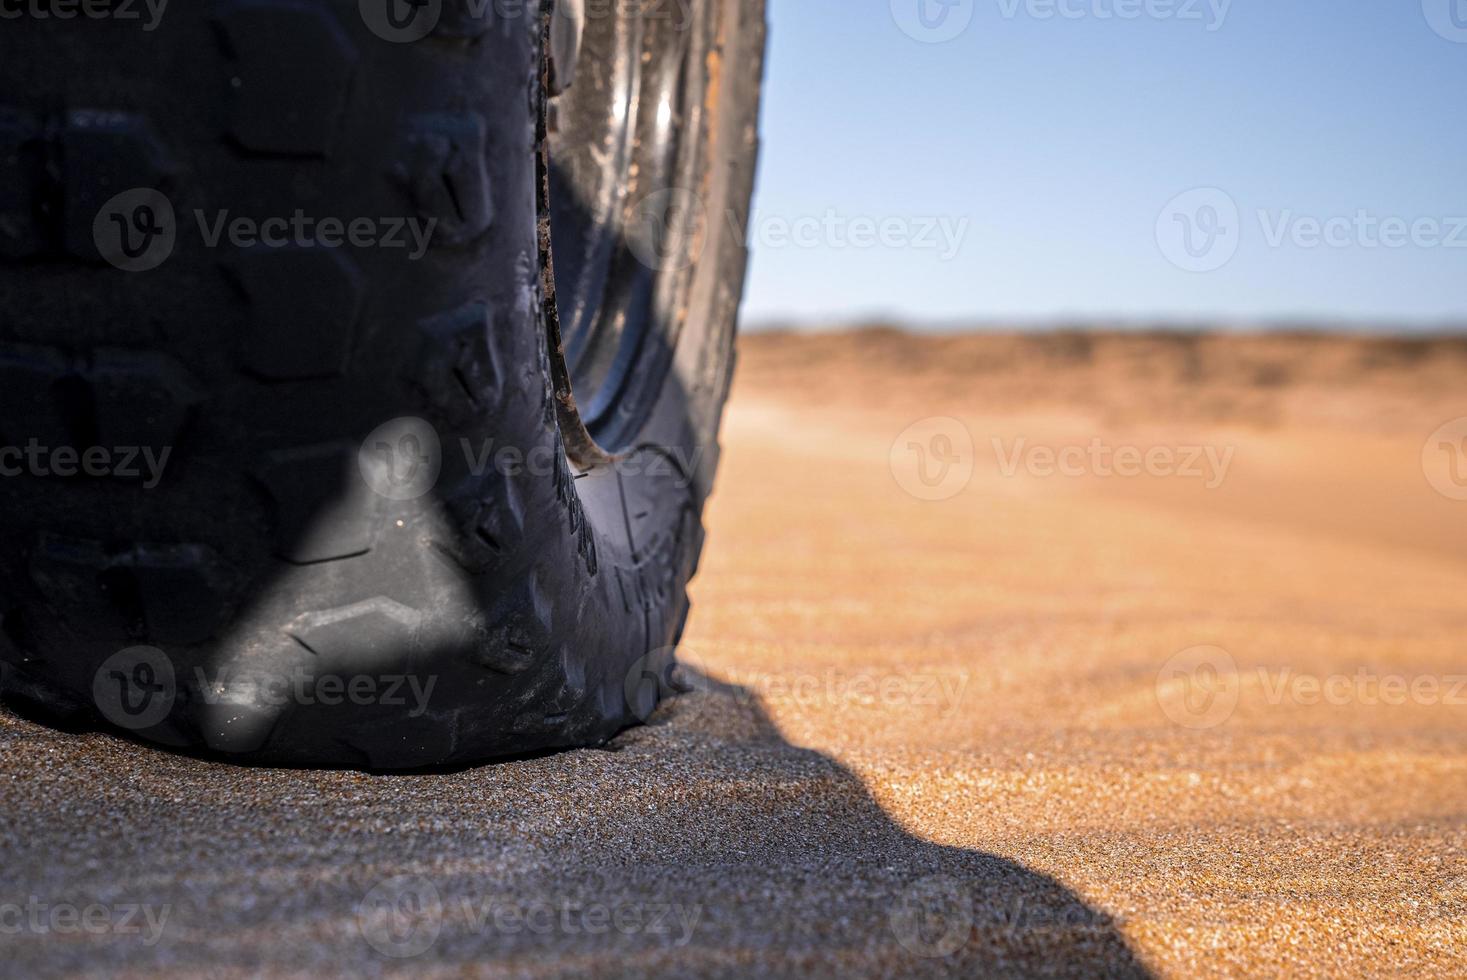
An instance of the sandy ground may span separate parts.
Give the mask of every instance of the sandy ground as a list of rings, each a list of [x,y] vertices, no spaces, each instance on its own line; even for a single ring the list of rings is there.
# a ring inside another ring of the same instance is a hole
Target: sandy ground
[[[151,751],[101,735],[65,735],[0,714],[0,972],[486,972],[512,974],[825,975],[1467,975],[1467,499],[1467,428],[1436,430],[1467,413],[1467,343],[1409,344],[1323,338],[974,337],[920,341],[878,331],[855,336],[746,338],[686,651],[694,690],[609,747],[441,775],[397,777],[239,769]]]

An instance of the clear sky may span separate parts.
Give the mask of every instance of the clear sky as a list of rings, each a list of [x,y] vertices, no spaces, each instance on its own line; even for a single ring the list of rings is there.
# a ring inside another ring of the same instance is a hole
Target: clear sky
[[[1230,320],[1337,318],[1421,326],[1467,317],[1467,0],[770,0],[771,42],[763,119],[764,152],[755,206],[745,321],[835,322],[882,317],[926,323],[1083,318]]]

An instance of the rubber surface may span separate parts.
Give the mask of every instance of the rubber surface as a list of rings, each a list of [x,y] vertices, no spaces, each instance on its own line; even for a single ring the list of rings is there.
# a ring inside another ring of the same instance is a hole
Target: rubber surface
[[[759,2],[709,3],[690,24],[703,51],[690,75],[702,97],[685,122],[710,220],[683,297],[681,322],[662,325],[669,370],[617,466],[572,467],[558,425],[574,398],[551,387],[540,166],[543,23],[446,1],[432,34],[407,44],[374,35],[354,2],[251,0],[171,7],[151,32],[130,21],[12,21],[0,35],[0,446],[41,448],[0,477],[0,654],[8,699],[46,712],[113,724],[153,741],[261,762],[413,769],[603,740],[652,711],[688,608],[685,589],[697,563],[746,255],[741,242],[752,178],[763,22]],[[378,247],[292,238],[283,246],[208,238],[220,220],[294,218],[372,220]],[[154,269],[130,273],[108,238],[108,218],[139,242],[164,205],[110,219],[118,193],[159,193],[176,216],[173,247]],[[61,476],[67,449],[107,451],[107,475]],[[412,223],[433,226],[424,254],[414,258]]]

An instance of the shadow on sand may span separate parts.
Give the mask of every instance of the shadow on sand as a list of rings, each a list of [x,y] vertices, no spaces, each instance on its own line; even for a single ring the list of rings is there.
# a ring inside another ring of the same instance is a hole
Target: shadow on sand
[[[0,936],[0,951],[22,972],[99,968],[295,970],[310,962],[348,973],[394,968],[548,975],[582,972],[667,975],[830,974],[853,976],[1149,976],[1111,920],[1052,878],[982,851],[936,845],[907,833],[884,812],[857,776],[822,753],[790,745],[749,691],[701,678],[696,691],[665,703],[646,726],[628,731],[608,746],[435,774],[372,776],[351,772],[250,769],[154,750],[99,734],[64,734],[0,714],[0,813],[0,891],[49,903],[167,910],[155,943],[145,933],[64,936],[23,931]],[[58,817],[46,800],[65,800],[76,817]]]

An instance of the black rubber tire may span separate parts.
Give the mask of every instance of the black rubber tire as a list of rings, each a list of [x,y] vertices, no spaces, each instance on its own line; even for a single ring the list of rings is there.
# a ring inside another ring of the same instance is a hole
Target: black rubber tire
[[[652,711],[688,610],[686,587],[698,560],[746,258],[742,240],[752,182],[764,30],[762,0],[694,2],[692,80],[704,97],[684,122],[699,157],[697,193],[711,218],[689,281],[666,382],[615,465],[586,443],[557,362],[543,192],[544,18],[503,5],[444,0],[433,33],[413,43],[391,43],[369,29],[355,0],[237,0],[171,6],[153,31],[129,20],[6,21],[0,48],[0,446],[114,450],[111,476],[51,476],[9,454],[0,484],[0,656],[6,700],[49,715],[88,719],[167,745],[257,762],[378,769],[423,768],[603,741]],[[207,247],[191,215],[438,218],[430,248],[418,262],[404,248]],[[115,194],[140,187],[160,191],[176,212],[176,244],[156,269],[130,273],[103,261],[93,224]],[[119,473],[126,446],[169,452],[160,481]],[[433,471],[432,437],[439,439],[438,474],[425,493],[397,450],[408,449]],[[512,452],[485,469],[470,462],[486,448]]]

